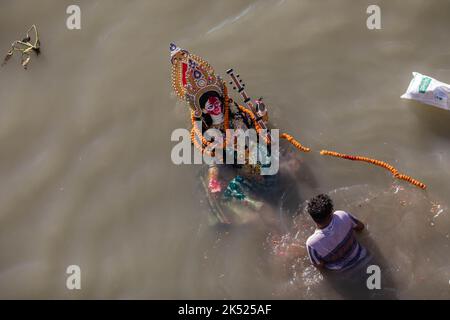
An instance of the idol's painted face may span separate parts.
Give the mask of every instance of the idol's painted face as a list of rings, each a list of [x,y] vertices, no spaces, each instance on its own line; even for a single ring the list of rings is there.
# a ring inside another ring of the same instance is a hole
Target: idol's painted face
[[[206,103],[205,105],[205,109],[208,114],[216,116],[222,113],[222,104],[219,98],[215,97],[210,97]]]

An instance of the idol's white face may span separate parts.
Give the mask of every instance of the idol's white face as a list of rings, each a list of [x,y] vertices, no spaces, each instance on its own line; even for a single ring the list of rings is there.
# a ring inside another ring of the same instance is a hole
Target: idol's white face
[[[205,106],[205,110],[208,114],[216,116],[221,114],[222,112],[222,104],[219,98],[215,97],[210,97],[206,103]]]

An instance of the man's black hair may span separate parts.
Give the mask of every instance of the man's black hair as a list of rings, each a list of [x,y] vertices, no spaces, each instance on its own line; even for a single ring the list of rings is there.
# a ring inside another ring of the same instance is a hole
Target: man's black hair
[[[307,210],[312,218],[316,223],[321,223],[325,222],[328,217],[333,213],[333,201],[328,195],[324,194],[320,194],[308,201]]]

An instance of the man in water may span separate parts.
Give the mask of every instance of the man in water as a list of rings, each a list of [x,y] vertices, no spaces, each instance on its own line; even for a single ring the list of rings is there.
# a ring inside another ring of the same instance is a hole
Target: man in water
[[[308,254],[313,265],[320,269],[336,271],[341,271],[348,270],[354,267],[368,255],[367,251],[357,240],[355,236],[355,232],[361,232],[364,228],[364,224],[353,216],[345,211],[337,211],[333,212],[333,203],[330,197],[324,194],[320,194],[309,201],[307,208],[308,212],[316,224],[317,228],[314,233],[308,238],[306,243]]]

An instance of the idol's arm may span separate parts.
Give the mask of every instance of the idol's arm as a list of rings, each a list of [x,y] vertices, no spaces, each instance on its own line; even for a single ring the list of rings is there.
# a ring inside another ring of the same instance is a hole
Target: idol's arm
[[[210,193],[213,194],[217,194],[221,192],[222,190],[221,185],[219,181],[219,168],[217,165],[213,164],[212,166],[211,164],[208,170],[208,188]]]

